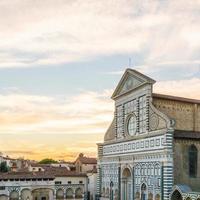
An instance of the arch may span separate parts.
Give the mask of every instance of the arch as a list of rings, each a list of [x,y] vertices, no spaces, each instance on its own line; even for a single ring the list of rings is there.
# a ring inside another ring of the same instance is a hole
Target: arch
[[[172,193],[171,198],[171,200],[183,200],[181,193],[177,190],[176,190]]]
[[[128,167],[127,167],[123,169],[122,174],[122,196],[123,194],[122,199],[123,200],[127,200],[132,199],[132,176],[131,169]]]
[[[81,188],[77,188],[75,191],[75,198],[82,198],[83,196],[83,192]]]
[[[131,177],[131,170],[128,168],[126,168],[124,169],[122,174],[123,178],[126,178]]]
[[[73,198],[73,192],[72,188],[68,188],[66,191],[66,198],[69,199]]]
[[[60,189],[57,189],[56,194],[56,199],[62,200],[63,198],[64,200],[64,190],[62,188],[58,188]]]
[[[1,195],[0,196],[0,200],[8,200],[8,196],[3,194]]]
[[[153,200],[153,194],[150,192],[148,195],[148,200]]]
[[[188,152],[188,156],[189,160],[188,158],[189,170],[189,176],[191,177],[195,177],[197,176],[198,162],[198,151],[197,147],[193,144],[189,146]]]
[[[32,199],[38,199],[47,200],[52,199],[54,194],[54,190],[51,188],[47,188],[43,187],[45,188],[37,188],[32,190]]]
[[[19,193],[18,192],[14,190],[15,191],[10,192],[10,198],[8,199],[13,200],[19,200]]]
[[[32,196],[31,194],[31,190],[27,188],[26,188],[22,190],[21,193],[21,200],[30,200]]]
[[[160,194],[156,194],[155,199],[156,200],[160,200]]]

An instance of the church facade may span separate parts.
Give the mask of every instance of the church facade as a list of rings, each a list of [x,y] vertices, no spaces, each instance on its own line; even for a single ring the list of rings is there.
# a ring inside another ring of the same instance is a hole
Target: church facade
[[[200,101],[177,97],[157,94],[153,94],[153,88],[154,80],[132,69],[127,69],[121,79],[111,98],[115,101],[115,110],[113,120],[105,135],[103,143],[98,144],[98,191],[100,199],[125,200],[129,200],[133,199],[140,200],[183,200],[187,198],[198,199],[200,195],[198,191],[200,187],[200,171],[198,168],[198,162],[200,162],[200,156],[197,151],[200,151]],[[194,189],[196,192],[194,196],[190,195]],[[182,189],[188,188],[187,193]]]

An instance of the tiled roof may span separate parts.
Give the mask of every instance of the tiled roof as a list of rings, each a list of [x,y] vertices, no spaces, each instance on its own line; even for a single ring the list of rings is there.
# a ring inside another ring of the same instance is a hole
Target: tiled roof
[[[35,163],[31,163],[30,166],[33,167],[39,167],[52,166],[49,164],[45,164]]]
[[[67,177],[65,176],[86,176],[86,174],[82,173],[80,173],[73,171],[68,170],[66,167],[60,167],[46,166],[48,167],[43,167],[45,171],[51,173],[52,175],[53,173],[55,177],[59,177],[63,176]]]
[[[10,172],[6,173],[0,173],[0,180],[3,179],[3,180],[8,179],[45,179],[43,178],[48,179],[53,179],[55,178],[53,174],[51,174],[43,172]]]
[[[185,102],[189,103],[200,104],[200,100],[187,98],[175,96],[161,94],[153,93],[152,96],[156,98],[165,99],[178,101]]]
[[[67,168],[63,167],[59,167],[45,166],[47,167],[43,167],[44,171],[33,172],[25,171],[16,172],[0,173],[0,179],[35,179],[33,178],[40,179],[53,179],[56,177],[85,177],[86,175],[87,174],[79,173],[78,173],[74,171],[69,171]]]
[[[177,139],[200,139],[200,132],[191,131],[179,130],[175,130],[174,133],[174,138]]]

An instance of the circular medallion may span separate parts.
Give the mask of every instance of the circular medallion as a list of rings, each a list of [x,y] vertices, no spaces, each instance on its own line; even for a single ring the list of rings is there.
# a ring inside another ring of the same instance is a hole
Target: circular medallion
[[[152,130],[156,130],[157,129],[159,124],[159,118],[158,117],[155,113],[151,115],[150,118],[150,129]]]

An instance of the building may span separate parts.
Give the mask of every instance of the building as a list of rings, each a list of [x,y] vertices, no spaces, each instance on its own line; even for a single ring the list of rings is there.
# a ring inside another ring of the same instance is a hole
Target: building
[[[75,162],[76,171],[80,173],[82,172],[85,173],[94,169],[96,169],[97,165],[97,159],[95,158],[87,157],[83,155],[85,154],[81,153],[80,153]]]
[[[87,192],[87,175],[82,173],[78,173],[74,171],[70,171],[65,167],[53,167],[48,165],[46,166],[39,166],[31,171],[27,170],[16,172],[0,173],[0,200],[53,200],[57,199],[61,200],[66,199],[80,199],[78,200],[84,199]]]
[[[80,173],[86,173],[88,178],[88,195],[90,198],[90,200],[96,199],[95,198],[95,196],[97,192],[96,190],[97,176],[97,159],[95,158],[83,156],[85,155],[82,153],[80,153],[75,162],[75,167],[77,172]]]
[[[4,156],[3,153],[0,152],[0,163],[4,162],[4,164],[5,162],[7,166],[10,171],[19,171],[19,170],[28,166],[29,162],[28,160],[24,160],[23,158],[16,158],[18,159],[11,158],[8,156]]]
[[[93,200],[94,200],[97,193],[97,170],[95,167],[95,169],[88,171],[87,170],[88,184],[88,189],[89,195],[87,196],[91,197],[88,199]]]
[[[99,199],[128,200],[134,199],[137,200],[193,200],[200,199],[200,100],[196,100],[153,93],[153,88],[154,80],[132,69],[127,69],[122,77],[111,98],[115,101],[115,109],[113,121],[105,134],[103,143],[98,144],[98,194],[101,198]]]

